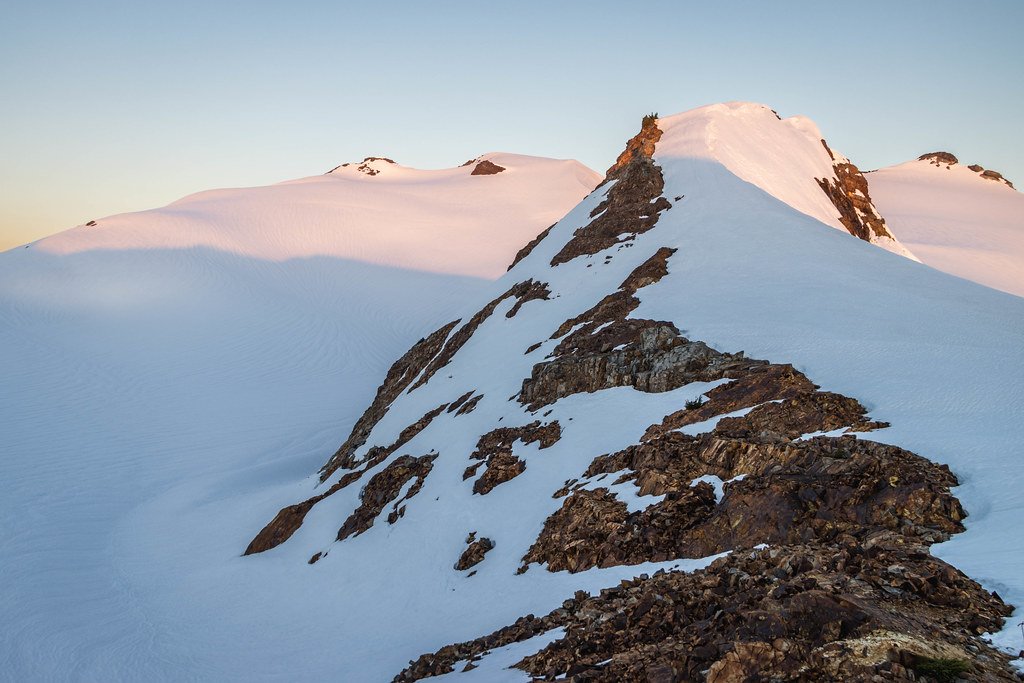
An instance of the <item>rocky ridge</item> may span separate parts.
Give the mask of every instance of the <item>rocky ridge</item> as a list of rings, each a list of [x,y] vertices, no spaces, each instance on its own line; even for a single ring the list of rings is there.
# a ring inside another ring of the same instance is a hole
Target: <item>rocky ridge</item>
[[[936,661],[982,679],[1015,680],[1006,659],[979,636],[996,628],[1009,609],[999,598],[928,553],[928,546],[962,530],[966,513],[949,490],[958,483],[951,471],[904,449],[864,439],[862,434],[888,425],[873,420],[857,399],[822,390],[792,365],[748,358],[687,337],[674,321],[634,318],[642,291],[667,277],[678,248],[665,244],[652,249],[613,290],[557,325],[524,351],[530,370],[496,419],[533,418],[520,426],[489,426],[469,453],[402,454],[434,420],[449,422],[493,394],[463,389],[403,429],[396,440],[374,431],[384,415],[405,397],[446,392],[440,370],[449,366],[494,319],[519,321],[557,303],[562,291],[534,269],[466,320],[455,321],[425,338],[393,366],[370,408],[320,474],[328,491],[279,512],[245,552],[263,552],[287,540],[313,505],[373,471],[356,507],[341,526],[336,540],[366,532],[387,509],[387,523],[399,525],[408,505],[444,456],[469,460],[462,477],[480,499],[498,488],[514,487],[529,466],[520,449],[535,443],[539,451],[565,445],[565,423],[545,418],[567,398],[628,388],[657,395],[699,385],[702,391],[642,426],[636,443],[598,454],[549,494],[558,502],[520,558],[519,573],[570,571],[727,554],[703,570],[646,575],[593,597],[580,593],[543,618],[525,617],[503,630],[422,656],[395,680],[416,680],[473,666],[487,651],[561,626],[566,635],[516,665],[537,679],[670,681],[819,680],[926,680]],[[662,132],[649,116],[607,176],[582,224],[552,249],[553,226],[516,257],[511,278],[545,244],[544,269],[605,267],[655,229],[663,213],[673,210],[655,154]],[[855,165],[837,161],[835,180],[817,182],[844,216],[848,231],[866,241],[888,235]],[[491,562],[486,554],[501,542],[472,532],[453,567],[459,572]]]

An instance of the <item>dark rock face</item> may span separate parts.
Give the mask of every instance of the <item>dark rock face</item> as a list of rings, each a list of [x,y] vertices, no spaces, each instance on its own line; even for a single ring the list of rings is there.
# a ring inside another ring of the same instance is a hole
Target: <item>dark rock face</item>
[[[470,339],[477,329],[494,311],[501,302],[510,297],[516,298],[516,303],[506,316],[512,318],[526,301],[547,298],[549,293],[546,283],[537,283],[531,279],[516,284],[487,304],[449,338],[439,352],[428,363],[417,381],[411,387],[410,392],[426,383],[441,368],[448,364],[462,346]]]
[[[1004,183],[1011,188],[1014,188],[1013,184],[1000,173],[993,170],[990,169],[980,172],[981,177],[986,179]]]
[[[480,175],[492,175],[500,173],[507,169],[487,160],[483,160],[478,163],[470,174],[475,176]]]
[[[611,387],[628,386],[647,392],[665,392],[695,381],[711,381],[727,377],[749,363],[741,354],[725,354],[717,352],[701,342],[693,342],[680,335],[674,324],[640,320],[629,320],[616,327],[609,326],[601,331],[605,338],[623,339],[617,346],[609,346],[607,342],[596,350],[571,354],[535,365],[530,377],[524,381],[518,400],[534,411],[570,394],[597,391]]]
[[[364,444],[373,428],[386,413],[391,404],[401,393],[422,371],[433,357],[437,355],[449,334],[459,321],[455,320],[418,342],[396,362],[390,368],[372,403],[357,421],[350,435],[338,450],[321,469],[320,477],[323,482],[339,468],[351,469],[355,465],[353,458],[354,452]]]
[[[481,466],[485,467],[483,474],[474,482],[473,489],[475,494],[485,495],[497,486],[514,478],[526,470],[526,464],[512,453],[512,447],[515,442],[521,440],[526,446],[537,441],[541,449],[548,448],[561,438],[561,427],[557,421],[542,425],[539,420],[523,426],[499,428],[485,434],[478,441],[476,450],[470,455],[470,459],[480,461],[466,469],[463,476],[464,480],[474,476]]]
[[[546,562],[550,571],[586,569],[686,557],[701,557],[766,543],[774,545],[833,540],[843,534],[861,538],[866,530],[887,529],[930,543],[962,530],[963,510],[947,489],[957,482],[948,470],[899,448],[846,437],[839,439],[820,438],[802,442],[777,442],[767,437],[756,439],[723,438],[717,431],[698,438],[675,433],[594,461],[587,475],[625,471],[615,482],[635,481],[642,495],[664,496],[641,512],[628,513],[625,504],[609,496],[607,489],[576,489],[546,522],[544,529],[525,557],[523,563]],[[690,484],[696,479],[710,473],[725,481],[743,477],[726,485],[720,503],[710,483]]]
[[[913,670],[929,657],[964,661],[972,679],[998,681],[1018,680],[1007,664],[1008,657],[996,651],[976,635],[997,628],[1010,608],[952,567],[928,554],[926,547],[884,530],[861,540],[845,536],[829,546],[813,542],[730,555],[695,573],[662,573],[625,582],[592,598],[581,592],[544,618],[524,617],[511,626],[474,641],[449,646],[419,658],[393,680],[400,682],[414,681],[452,671],[456,661],[477,659],[488,651],[560,627],[566,635],[515,665],[540,680],[552,680],[559,675],[573,681],[708,681],[714,683],[752,681],[924,681]]]
[[[760,431],[774,432],[783,438],[791,439],[803,434],[815,431],[828,431],[849,425],[852,431],[864,431],[889,425],[884,423],[868,422],[864,416],[865,410],[857,401],[836,394],[817,392],[818,388],[804,375],[790,365],[770,364],[766,362],[751,361],[732,381],[706,392],[707,400],[699,406],[676,411],[666,416],[660,424],[649,427],[644,436],[645,441],[679,428],[705,421],[717,416],[747,408],[756,408],[741,419],[727,418],[718,423],[718,430],[727,429],[730,424],[749,424],[757,420]]]
[[[555,224],[553,224],[544,230],[531,240],[522,248],[518,251],[511,264],[508,266],[507,271],[509,271],[523,259],[527,257],[539,243],[545,239],[550,233]]]
[[[573,236],[551,260],[552,267],[580,256],[594,254],[616,244],[631,240],[634,236],[648,231],[656,224],[662,211],[672,206],[663,196],[664,180],[660,168],[652,160],[655,145],[662,135],[655,118],[646,118],[639,134],[629,141],[626,148],[608,172],[602,186],[613,180],[615,184],[608,190],[606,198],[591,214],[593,220],[587,225],[576,230]]]
[[[917,160],[928,161],[935,165],[943,165],[950,166],[958,164],[959,162],[958,158],[949,152],[940,151],[938,152],[928,153],[920,156]]]
[[[408,455],[399,457],[370,479],[360,496],[361,504],[346,520],[339,530],[337,537],[338,541],[364,532],[372,526],[375,519],[389,503],[393,503],[392,510],[387,519],[389,524],[393,524],[404,515],[405,509],[403,503],[417,494],[431,469],[433,461],[438,455],[434,454],[417,458]],[[401,499],[396,500],[405,484],[414,478],[416,480]]]
[[[740,354],[722,354],[699,342],[692,342],[681,335],[672,323],[626,317],[640,303],[635,294],[639,289],[659,281],[668,271],[667,262],[674,249],[662,248],[630,274],[617,291],[607,296],[591,309],[565,322],[552,334],[552,339],[563,337],[552,353],[552,359],[536,364],[525,381],[517,399],[534,411],[570,394],[595,391],[616,386],[631,386],[641,391],[654,392],[668,391],[693,381],[709,381],[731,376],[756,361],[749,361]]]
[[[476,532],[471,532],[466,540],[467,547],[462,554],[454,566],[457,571],[463,571],[471,568],[482,562],[487,552],[495,547],[494,542],[485,537],[477,539]]]
[[[298,504],[285,507],[260,532],[250,543],[243,555],[248,555],[265,551],[273,548],[288,540],[300,527],[309,511],[318,503],[360,479],[366,472],[380,464],[422,430],[446,408],[447,404],[443,404],[404,429],[394,443],[386,447],[376,446],[370,449],[364,458],[357,463],[350,458],[346,467],[350,469],[363,464],[361,469],[348,472],[326,491]]]
[[[836,179],[816,179],[823,192],[827,195],[840,214],[839,220],[851,234],[865,241],[871,241],[872,237],[886,237],[894,240],[883,219],[874,206],[870,197],[867,182],[860,170],[853,163],[835,161],[833,167]],[[822,143],[832,157],[832,153],[823,139]]]

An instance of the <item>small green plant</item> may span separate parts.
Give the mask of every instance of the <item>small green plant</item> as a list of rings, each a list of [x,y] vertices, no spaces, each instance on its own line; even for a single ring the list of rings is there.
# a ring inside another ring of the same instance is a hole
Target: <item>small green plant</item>
[[[697,398],[690,400],[685,401],[685,407],[687,410],[691,410],[699,408],[707,402],[702,397],[698,396]]]
[[[643,117],[642,124],[645,127],[651,124],[655,123],[659,116],[657,112],[651,112]]]
[[[919,676],[926,676],[941,683],[952,683],[965,673],[971,669],[970,663],[965,660],[953,658],[936,658],[919,656],[915,659],[912,668]]]

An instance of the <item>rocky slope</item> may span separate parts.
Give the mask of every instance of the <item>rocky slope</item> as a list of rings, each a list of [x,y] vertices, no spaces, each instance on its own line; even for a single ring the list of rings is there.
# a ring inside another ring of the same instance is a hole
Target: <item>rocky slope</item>
[[[883,423],[861,401],[891,407],[899,392],[875,380],[886,369],[867,348],[897,320],[913,319],[927,336],[940,315],[911,296],[880,319],[870,319],[872,282],[913,292],[960,287],[912,263],[861,245],[829,227],[909,256],[888,231],[857,168],[831,151],[807,119],[782,119],[762,105],[732,103],[663,119],[648,117],[597,190],[561,221],[522,250],[488,302],[422,340],[398,361],[348,439],[324,466],[305,499],[283,508],[248,544],[248,556],[303,555],[321,571],[351,573],[351,563],[431,563],[418,574],[397,573],[421,590],[450,586],[432,605],[451,618],[473,612],[472,625],[509,626],[422,656],[396,675],[398,682],[458,672],[486,681],[494,651],[519,643],[528,648],[514,666],[537,679],[672,681],[823,680],[940,680],[950,671],[985,680],[1016,680],[1007,654],[984,640],[1013,610],[1003,599],[928,551],[964,531],[965,508],[953,493],[957,475],[908,447],[927,439],[887,443]],[[760,340],[751,355],[691,330],[702,319],[690,300],[701,300],[751,339],[782,339],[774,348]],[[903,385],[920,392],[930,372],[906,361],[917,340],[903,329],[911,345],[883,344],[890,362],[904,365]],[[526,593],[549,593],[560,586],[568,600],[541,617],[503,618],[533,610]],[[802,357],[837,388],[866,372],[865,395],[822,388],[818,375],[792,363]],[[569,589],[615,578],[629,579],[594,596]],[[801,335],[811,331],[826,360],[802,350]],[[838,354],[838,330],[845,330],[857,363]],[[758,303],[764,287],[774,306],[791,305],[780,318]],[[1020,594],[1008,572],[993,582]],[[729,286],[700,286],[723,271]],[[1008,346],[991,350],[1005,361],[1019,353]],[[914,416],[894,409],[878,417],[908,420]],[[953,416],[959,429],[971,423],[970,411]],[[841,304],[840,314],[806,312]],[[794,272],[806,288],[791,287]]]

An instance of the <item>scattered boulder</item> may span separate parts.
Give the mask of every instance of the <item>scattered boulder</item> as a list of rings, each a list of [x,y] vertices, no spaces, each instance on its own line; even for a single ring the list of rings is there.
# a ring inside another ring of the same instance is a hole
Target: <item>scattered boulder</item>
[[[462,554],[454,566],[456,570],[463,571],[471,568],[482,562],[487,552],[493,549],[495,545],[493,541],[486,537],[476,538],[476,532],[471,532],[466,539],[467,547]]]

